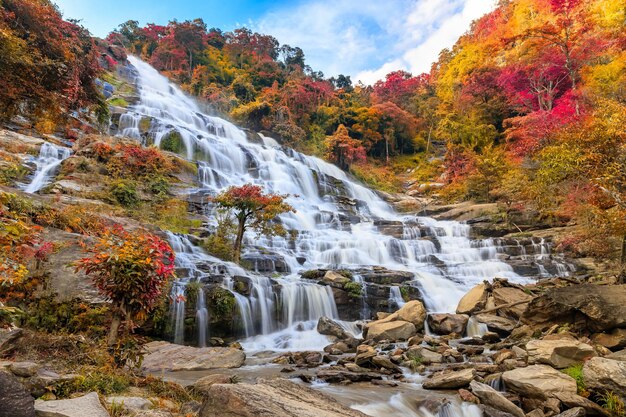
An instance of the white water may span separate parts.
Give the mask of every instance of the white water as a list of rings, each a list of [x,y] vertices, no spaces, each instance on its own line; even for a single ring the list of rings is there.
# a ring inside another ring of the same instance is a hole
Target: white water
[[[398,309],[404,306],[405,302],[401,293],[400,287],[398,286],[394,286],[390,287],[390,293],[389,300],[391,304],[394,309]]]
[[[289,272],[275,280],[246,271],[237,265],[225,263],[205,254],[182,236],[170,236],[178,256],[177,267],[187,270],[187,277],[174,287],[173,297],[179,297],[186,281],[200,279],[202,272],[193,265],[212,263],[226,270],[223,286],[234,293],[243,331],[244,347],[251,350],[316,349],[326,345],[329,339],[315,332],[315,324],[322,315],[338,319],[337,310],[330,289],[298,278],[298,271],[322,267],[350,268],[378,266],[413,272],[416,278],[409,284],[419,288],[429,311],[453,312],[463,294],[477,283],[497,277],[504,277],[516,282],[524,282],[528,279],[517,275],[511,266],[499,259],[501,249],[491,240],[471,241],[469,225],[451,221],[437,221],[432,218],[400,215],[371,190],[356,182],[335,166],[313,157],[280,147],[274,139],[260,136],[255,142],[248,140],[246,133],[227,121],[201,113],[198,105],[147,64],[131,56],[130,61],[137,70],[137,81],[141,98],[140,103],[120,119],[119,133],[146,142],[139,129],[141,118],[151,117],[147,142],[158,145],[171,131],[179,132],[185,147],[184,156],[199,162],[198,192],[214,194],[229,186],[250,183],[261,185],[266,191],[292,195],[287,200],[297,211],[279,217],[291,237],[258,238],[253,234],[246,235],[243,259],[251,259],[258,268],[258,259],[270,253],[277,259],[282,259]],[[234,291],[231,277],[237,275],[247,276],[251,281],[251,295],[246,297]],[[382,234],[374,221],[395,222],[404,226],[401,238]],[[182,318],[175,318],[176,341],[181,342]],[[173,304],[173,314],[184,314],[184,299]],[[352,201],[347,210],[339,197],[345,197]],[[208,204],[205,211],[211,215],[214,209]],[[395,302],[403,302],[399,296],[393,294]]]
[[[24,192],[29,193],[34,193],[40,190],[51,182],[60,164],[71,155],[71,149],[64,147],[60,147],[47,142],[44,142],[41,147],[39,156],[33,160],[36,166],[36,170],[30,183],[25,185],[23,188]]]

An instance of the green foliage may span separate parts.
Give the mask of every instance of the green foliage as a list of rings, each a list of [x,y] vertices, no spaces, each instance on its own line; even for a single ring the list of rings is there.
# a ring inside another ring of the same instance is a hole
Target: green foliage
[[[229,291],[225,289],[221,288],[214,288],[208,294],[208,305],[214,315],[221,318],[230,316],[233,312],[236,303],[234,295]]]
[[[347,291],[349,296],[353,298],[361,298],[363,289],[363,287],[361,283],[351,281],[351,282],[346,283],[344,286],[344,290]]]
[[[180,154],[185,150],[185,146],[182,139],[181,134],[177,131],[173,130],[166,134],[161,140],[160,147],[162,150]]]
[[[170,191],[170,183],[168,179],[163,176],[159,175],[151,180],[149,184],[149,189],[152,194],[160,198],[164,198],[168,196]]]
[[[107,395],[118,394],[127,390],[131,383],[129,376],[123,372],[108,368],[99,368],[88,373],[78,375],[75,379],[58,384],[54,387],[53,392],[58,398],[69,398],[76,393],[86,393],[94,391],[102,395]]]
[[[185,288],[185,297],[188,302],[193,306],[195,306],[197,298],[199,293],[202,288],[202,283],[199,281],[191,281],[193,282],[189,282]]]
[[[603,408],[609,412],[611,416],[618,417],[623,417],[626,413],[626,408],[624,402],[620,397],[612,391],[606,391],[605,393],[600,395],[600,402]]]
[[[116,97],[109,100],[108,99],[108,103],[112,106],[127,108],[129,105],[128,101],[125,98],[121,97]]]
[[[576,382],[578,394],[586,396],[586,389],[584,381],[583,372],[583,364],[577,364],[569,367],[563,370],[562,372],[568,375],[573,378]]]
[[[86,333],[93,337],[99,337],[106,334],[106,323],[108,316],[108,306],[101,306],[93,307],[79,300],[74,300],[63,302],[57,302],[53,296],[36,299],[28,305],[28,315],[25,323],[28,327],[45,332],[53,332]]]
[[[424,358],[420,355],[415,353],[410,352],[407,356],[410,363],[409,366],[412,371],[415,372],[423,363]]]
[[[139,202],[139,198],[135,182],[127,180],[115,180],[110,184],[109,188],[109,192],[113,199],[118,203],[124,207],[129,208],[135,207]]]
[[[17,163],[12,163],[8,162],[0,165],[0,185],[5,185],[10,186],[25,177],[28,173],[28,169],[21,164]]]

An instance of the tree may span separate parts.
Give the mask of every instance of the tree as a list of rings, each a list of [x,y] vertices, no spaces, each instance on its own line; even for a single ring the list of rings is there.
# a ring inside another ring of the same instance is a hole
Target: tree
[[[342,124],[338,126],[335,134],[326,138],[326,146],[327,158],[337,164],[342,169],[346,170],[353,162],[365,161],[366,156],[365,149],[359,141],[350,137],[347,128]]]
[[[94,246],[84,250],[91,255],[76,262],[76,270],[82,270],[88,275],[92,277],[97,288],[102,295],[109,299],[113,307],[112,320],[108,338],[108,345],[113,346],[117,340],[123,317],[131,328],[134,319],[143,320],[154,308],[169,280],[174,277],[174,265],[175,255],[169,244],[157,236],[143,231],[127,232],[120,225],[105,231]]]
[[[280,223],[274,221],[281,214],[296,211],[284,200],[289,196],[271,193],[265,194],[260,186],[248,184],[239,187],[233,186],[216,196],[213,200],[219,209],[234,216],[237,221],[237,228],[234,245],[234,261],[238,263],[240,259],[244,234],[248,229],[253,229],[260,235],[272,236],[277,235],[282,235],[286,232]]]

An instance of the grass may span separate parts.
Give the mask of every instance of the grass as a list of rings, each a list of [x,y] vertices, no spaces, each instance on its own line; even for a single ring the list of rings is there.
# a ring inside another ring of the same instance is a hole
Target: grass
[[[609,412],[613,416],[617,417],[621,417],[626,415],[626,408],[623,400],[616,394],[612,391],[607,391],[602,395],[600,397],[600,402],[603,408]]]
[[[116,97],[111,99],[107,102],[112,106],[126,108],[130,105],[129,104],[127,100],[121,97]]]
[[[583,364],[575,364],[561,371],[571,377],[576,381],[577,389],[579,395],[584,396],[588,396],[585,385],[584,381],[583,372]]]
[[[408,355],[408,359],[410,363],[409,365],[410,369],[414,372],[423,364],[424,359],[421,355],[417,354],[409,353]]]

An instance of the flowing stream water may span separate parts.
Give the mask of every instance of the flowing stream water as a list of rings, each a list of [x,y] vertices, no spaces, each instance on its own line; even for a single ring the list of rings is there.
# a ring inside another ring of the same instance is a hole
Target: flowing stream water
[[[229,186],[251,183],[260,185],[268,192],[289,194],[288,201],[297,211],[279,216],[280,220],[289,232],[287,237],[259,238],[252,233],[246,235],[243,259],[249,260],[256,270],[280,271],[280,278],[252,272],[208,255],[184,236],[170,234],[170,240],[177,255],[177,268],[181,277],[172,290],[171,314],[177,343],[184,343],[185,286],[211,273],[223,275],[222,287],[234,293],[242,329],[242,345],[247,352],[295,350],[321,350],[330,340],[316,332],[316,323],[321,316],[339,319],[331,288],[300,278],[297,272],[317,268],[363,268],[381,266],[394,270],[411,271],[415,277],[411,284],[419,289],[428,310],[432,312],[453,312],[460,298],[476,284],[499,276],[521,283],[530,280],[515,273],[512,266],[500,260],[501,247],[492,239],[477,241],[470,239],[470,226],[456,221],[438,221],[433,218],[399,214],[374,192],[351,178],[336,166],[281,146],[273,139],[259,135],[251,135],[226,120],[203,113],[195,102],[149,65],[132,56],[128,58],[135,70],[140,101],[119,119],[119,135],[158,145],[174,136],[184,144],[183,156],[198,163],[198,188],[189,192],[211,196]],[[363,411],[373,415],[417,415],[403,412],[402,399],[394,397],[386,401],[363,406]],[[205,303],[203,299],[197,303],[198,342],[205,346],[210,335]],[[245,276],[250,281],[251,291],[247,297],[235,291],[235,276]],[[379,228],[382,223],[402,226],[401,236],[386,234]],[[389,295],[390,301],[400,306],[404,301],[399,287],[392,287]],[[475,409],[460,409],[448,415],[477,415]],[[484,328],[474,323],[470,333],[479,335]],[[212,215],[215,208],[206,203],[205,214]],[[148,132],[142,131],[145,119],[151,124]],[[344,324],[349,331],[358,333],[356,326]],[[546,256],[548,248],[542,247],[538,252]],[[358,275],[354,281],[364,283]]]
[[[70,148],[56,146],[48,142],[44,142],[41,147],[39,156],[34,159],[36,170],[30,183],[26,184],[22,187],[23,191],[27,193],[34,193],[40,190],[51,182],[55,175],[60,164],[72,154]]]

